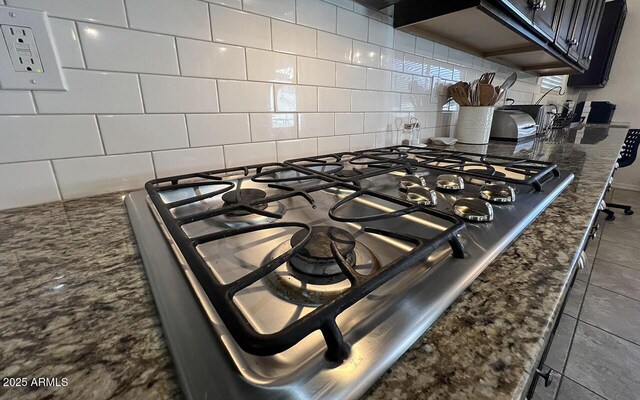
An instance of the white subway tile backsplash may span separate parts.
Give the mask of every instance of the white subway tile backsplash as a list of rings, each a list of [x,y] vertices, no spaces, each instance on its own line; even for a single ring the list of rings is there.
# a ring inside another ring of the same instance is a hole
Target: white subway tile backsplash
[[[200,172],[221,169],[225,167],[223,148],[220,145],[215,147],[204,147],[184,149],[161,151],[153,152],[153,162],[155,167],[155,171],[158,178],[196,172]]]
[[[442,61],[446,62],[448,59],[449,52],[449,48],[446,46],[438,43],[434,43],[433,56],[434,59],[438,61]]]
[[[126,7],[130,28],[173,35],[207,40],[211,39],[209,16],[206,3],[194,0],[126,0]],[[102,3],[118,3],[118,1],[93,0]]]
[[[390,129],[389,122],[389,113],[375,112],[377,113],[365,113],[364,128],[364,132],[377,132],[384,131]]]
[[[395,29],[394,34],[394,49],[399,50],[404,52],[408,52],[412,53],[415,52],[416,40],[415,36]]]
[[[325,86],[335,86],[336,74],[335,62],[309,58],[303,57],[297,57],[298,75],[298,84]]]
[[[241,47],[189,39],[177,38],[177,46],[180,68],[182,76],[203,77],[244,80],[246,77],[245,49]]]
[[[218,86],[220,101],[220,112],[274,112],[274,91],[273,84],[268,83],[252,82],[234,81],[218,80]]]
[[[316,30],[290,23],[274,20],[272,20],[272,34],[273,50],[288,53],[312,57],[316,57]]]
[[[145,109],[147,113],[196,112],[218,112],[218,101],[216,87],[216,81],[211,79],[161,76],[155,75],[140,75],[142,89],[142,93],[145,101]]]
[[[371,68],[367,68],[367,76],[366,89],[371,90],[389,91],[391,87],[391,72],[389,71]]]
[[[252,49],[246,49],[247,65],[247,71],[248,79],[251,80],[275,82],[296,83],[296,56],[268,51]]]
[[[392,72],[392,81],[391,90],[397,92],[410,92],[411,88],[412,76],[408,74],[396,72]]]
[[[303,25],[334,33],[336,32],[336,6],[317,0],[296,0],[296,9],[297,23]]]
[[[213,3],[229,7],[240,9],[242,9],[242,4],[243,0],[203,0],[212,3]],[[245,0],[245,4],[247,1]]]
[[[366,134],[352,135],[349,136],[350,142],[350,150],[355,151],[373,148],[375,147],[375,133],[364,133]]]
[[[35,114],[35,107],[30,92],[26,91],[0,90],[0,114]]]
[[[408,73],[420,75],[423,73],[424,58],[422,57],[407,53],[404,53],[404,60],[403,69],[405,73]]]
[[[50,18],[49,20],[60,62],[61,67],[81,68],[85,67],[80,46],[79,38],[74,21],[60,19],[54,18]]]
[[[366,68],[358,66],[337,63],[336,66],[336,86],[340,87],[356,89],[365,89],[366,85]]]
[[[335,113],[335,135],[342,135],[347,134],[347,135],[360,133],[364,132],[364,113]]]
[[[105,115],[97,116],[106,154],[115,154],[179,148],[189,146],[184,115],[178,114],[171,114],[167,115]]]
[[[333,136],[335,131],[335,118],[333,113],[302,113],[298,115],[298,137],[301,138],[314,137],[329,136]]]
[[[368,30],[369,34],[368,39],[369,42],[390,48],[393,47],[394,37],[394,30],[392,26],[380,22],[373,19],[369,19],[369,25]]]
[[[337,8],[337,32],[338,34],[362,41],[367,41],[368,35],[368,23],[369,19],[366,17],[351,11],[346,10],[342,8]]]
[[[103,153],[95,117],[91,116],[70,116],[0,116],[0,163],[37,160],[78,156],[99,155]]]
[[[384,69],[397,71],[402,72],[404,67],[404,54],[403,52],[383,47],[381,49],[381,54],[380,67]]]
[[[378,92],[374,91],[352,90],[351,97],[351,111],[354,112],[377,111],[378,99]]]
[[[212,35],[213,41],[222,42],[265,49],[271,49],[271,32],[270,19],[265,17],[211,4],[210,6]]]
[[[335,136],[333,137],[323,137],[317,138],[318,144],[318,154],[325,154],[341,152],[349,151],[349,136]]]
[[[301,139],[281,141],[277,142],[277,149],[278,161],[282,162],[288,159],[298,158],[303,157],[314,156],[318,154],[317,147],[317,138],[309,138],[307,139]]]
[[[344,37],[325,32],[318,31],[318,38],[317,40],[318,44],[317,57],[342,62],[350,63],[352,58],[352,40]]]
[[[289,113],[250,113],[251,137],[253,142],[269,141],[289,139],[293,139],[297,137],[297,115]]]
[[[173,37],[124,29],[84,23],[79,23],[78,27],[87,66],[90,69],[127,72],[139,72],[178,75],[178,61]]]
[[[400,111],[401,97],[401,93],[387,92],[379,92],[378,101],[378,110],[383,111]]]
[[[413,76],[411,87],[411,92],[421,94],[430,94],[431,90],[431,79],[427,77]]]
[[[245,10],[275,18],[295,22],[295,0],[243,0]]]
[[[47,10],[69,91],[0,91],[0,114],[15,116],[20,123],[5,124],[0,115],[0,182],[9,165],[17,168],[16,176],[39,175],[31,179],[44,187],[42,196],[0,197],[0,208],[57,199],[59,186],[67,198],[138,186],[155,174],[160,176],[285,159],[302,155],[397,144],[397,134],[413,115],[422,123],[425,135],[450,135],[457,116],[457,105],[446,103],[446,86],[458,80],[474,80],[485,70],[498,71],[497,85],[511,72],[509,68],[423,38],[393,29],[391,16],[347,0],[23,0],[0,0],[7,4]],[[510,93],[517,101],[530,102],[540,91],[536,77],[522,77]]]
[[[0,209],[6,209],[56,201],[60,199],[54,174],[49,161],[39,161],[37,162],[32,162],[5,164],[0,164],[0,185],[3,189],[0,193]]]
[[[59,187],[63,198],[69,199],[98,194],[142,188],[146,182],[154,178],[154,171],[150,152],[120,155],[53,160],[53,164]]]
[[[286,85],[276,85],[275,88],[276,112],[314,112],[318,111],[318,89],[314,86]]]
[[[224,153],[227,168],[253,164],[271,162],[276,161],[276,142],[264,142],[262,143],[251,143],[231,145],[224,146]]]
[[[69,91],[37,91],[33,93],[39,113],[63,113],[67,114],[78,113],[142,113],[143,111],[137,75],[131,74],[73,70],[66,69],[64,73]]]
[[[338,6],[349,10],[353,10],[354,6],[354,2],[351,0],[324,0],[326,1],[333,4]]]
[[[6,4],[12,6],[23,7],[33,9],[45,10],[51,16],[102,23],[108,25],[127,26],[123,1],[85,0],[58,0],[54,1],[48,0],[7,0]]]
[[[353,64],[359,64],[364,66],[373,67],[378,67],[380,64],[380,46],[354,40],[353,43]]]
[[[346,89],[320,87],[318,90],[318,111],[323,112],[341,112],[350,111],[350,90]]]
[[[187,115],[187,121],[190,143],[192,147],[209,146],[249,142],[251,139],[248,114],[239,113],[237,114],[191,114]]]
[[[433,56],[434,44],[431,40],[426,39],[418,37],[416,39],[416,49],[415,53],[418,55],[430,58],[434,57]]]
[[[385,132],[379,132],[375,134],[375,147],[383,147],[390,146],[398,144],[398,132],[392,131],[387,131]]]

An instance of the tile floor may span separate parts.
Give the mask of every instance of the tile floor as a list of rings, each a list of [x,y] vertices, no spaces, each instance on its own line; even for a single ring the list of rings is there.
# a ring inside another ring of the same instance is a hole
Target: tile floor
[[[637,211],[635,215],[627,216],[620,210],[616,210],[616,220],[608,223],[601,215],[599,236],[590,243],[587,249],[590,265],[579,272],[562,316],[545,364],[556,372],[556,378],[548,388],[539,379],[533,400],[627,400],[640,399],[640,192],[636,192],[617,189],[607,196],[613,202],[633,205]]]

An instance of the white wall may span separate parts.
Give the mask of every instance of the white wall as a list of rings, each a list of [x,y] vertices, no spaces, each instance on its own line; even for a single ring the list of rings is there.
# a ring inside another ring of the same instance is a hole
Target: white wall
[[[610,101],[617,105],[613,120],[618,121],[630,122],[632,128],[640,128],[640,106],[638,92],[640,88],[639,59],[640,51],[640,0],[627,0],[628,12],[607,85],[601,89],[588,89],[588,101]],[[640,162],[636,162],[632,166],[616,171],[614,187],[627,189],[640,190]]]
[[[48,10],[69,88],[68,92],[0,91],[0,209],[141,187],[153,177],[324,153],[395,144],[402,124],[414,115],[423,124],[423,137],[449,134],[456,117],[456,106],[444,104],[444,87],[456,80],[473,80],[486,71],[498,71],[497,84],[511,72],[507,67],[392,29],[390,18],[347,0],[234,0],[216,1],[180,0],[4,0],[8,5]],[[537,78],[520,74],[522,78],[508,95],[521,102],[531,102],[538,94]]]

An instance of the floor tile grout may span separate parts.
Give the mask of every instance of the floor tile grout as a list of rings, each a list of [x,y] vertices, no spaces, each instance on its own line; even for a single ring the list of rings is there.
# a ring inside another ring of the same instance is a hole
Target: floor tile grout
[[[630,340],[617,335],[604,329],[603,328],[583,320],[579,319],[579,322],[581,322],[592,327],[604,332],[608,334],[635,346],[640,348],[640,343],[637,343]]]
[[[589,282],[587,286],[593,286],[598,288],[621,296],[634,301],[640,303],[640,299],[634,298],[629,296],[615,291],[608,288],[603,287]]]

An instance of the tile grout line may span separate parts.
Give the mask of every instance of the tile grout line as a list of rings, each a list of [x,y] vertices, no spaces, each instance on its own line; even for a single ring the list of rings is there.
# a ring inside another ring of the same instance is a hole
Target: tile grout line
[[[582,320],[579,319],[578,321],[583,323],[593,328],[595,328],[616,338],[634,346],[640,348],[640,343],[637,343],[633,341],[620,336],[592,323]]]

